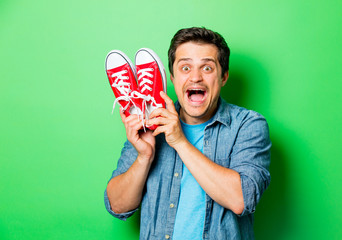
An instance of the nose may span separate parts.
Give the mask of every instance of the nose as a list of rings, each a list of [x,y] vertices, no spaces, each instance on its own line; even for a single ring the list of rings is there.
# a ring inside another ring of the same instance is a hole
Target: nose
[[[202,74],[200,70],[198,69],[193,69],[191,72],[190,77],[190,81],[193,82],[198,82],[202,81]]]

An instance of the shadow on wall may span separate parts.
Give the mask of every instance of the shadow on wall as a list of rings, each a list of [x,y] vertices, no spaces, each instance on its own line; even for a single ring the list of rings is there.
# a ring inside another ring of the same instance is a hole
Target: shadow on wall
[[[266,69],[257,61],[247,56],[240,54],[231,56],[230,74],[228,82],[221,92],[222,97],[228,102],[250,109],[257,111],[264,115],[269,116],[268,122],[270,127],[271,141],[272,139],[270,174],[271,172],[271,184],[262,197],[257,207],[255,214],[255,219],[254,226],[256,239],[264,239],[262,240],[281,238],[280,236],[285,236],[287,230],[291,224],[290,219],[290,203],[288,199],[288,185],[287,168],[288,158],[285,154],[285,148],[278,140],[277,129],[272,128],[270,121],[272,114],[270,107],[271,96],[269,86],[270,80]]]
[[[289,180],[287,176],[288,168],[286,164],[288,158],[285,154],[285,150],[277,140],[276,135],[271,134],[272,141],[271,158],[271,164],[270,168],[271,176],[271,184],[262,197],[256,209],[254,227],[256,239],[282,239],[282,236],[286,236],[291,224],[291,214],[288,184],[289,184]]]
[[[140,216],[141,214],[140,209],[132,216],[131,231],[136,233],[138,237],[140,234]]]

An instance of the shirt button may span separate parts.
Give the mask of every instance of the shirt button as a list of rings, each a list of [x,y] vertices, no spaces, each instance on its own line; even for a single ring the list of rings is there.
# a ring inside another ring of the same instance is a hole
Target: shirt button
[[[171,203],[170,206],[170,208],[173,208],[174,206],[175,205]]]
[[[179,176],[179,173],[175,173],[174,176],[177,177]]]
[[[165,239],[169,239],[171,237],[169,235],[165,235]]]

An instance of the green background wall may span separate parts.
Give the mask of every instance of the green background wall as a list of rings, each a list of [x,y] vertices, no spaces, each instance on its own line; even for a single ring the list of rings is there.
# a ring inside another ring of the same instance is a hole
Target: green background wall
[[[228,101],[260,112],[268,119],[273,143],[271,168],[272,180],[270,187],[259,204],[255,216],[255,233],[257,239],[341,239],[342,234],[341,181],[341,144],[342,60],[341,40],[342,4],[338,0],[316,1],[203,1],[197,0],[151,1],[111,1],[107,0],[91,1],[38,1],[0,0],[0,115],[0,239],[138,239],[138,215],[125,222],[114,219],[105,210],[103,202],[103,191],[119,156],[125,135],[117,110],[111,115],[112,104],[114,99],[104,71],[104,58],[111,49],[120,49],[133,59],[136,51],[143,46],[154,49],[167,66],[167,51],[171,37],[180,27],[205,26],[219,32],[226,38],[232,51],[230,77],[222,95]],[[169,80],[168,90],[171,97],[175,99],[174,90]]]

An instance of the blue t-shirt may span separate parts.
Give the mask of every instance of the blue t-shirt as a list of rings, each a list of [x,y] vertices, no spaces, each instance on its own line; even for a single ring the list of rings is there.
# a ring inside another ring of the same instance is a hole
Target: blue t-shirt
[[[177,211],[175,222],[174,230],[172,240],[183,240],[185,239],[198,240],[202,239],[205,217],[205,208],[206,202],[205,200],[206,194],[202,188],[195,179],[187,168],[183,162],[183,170],[181,182],[180,192],[180,196]],[[202,152],[203,152],[203,144],[204,130],[207,125],[210,121],[210,120],[204,123],[196,125],[190,125],[185,123],[181,121],[182,128],[185,135],[189,142]]]

